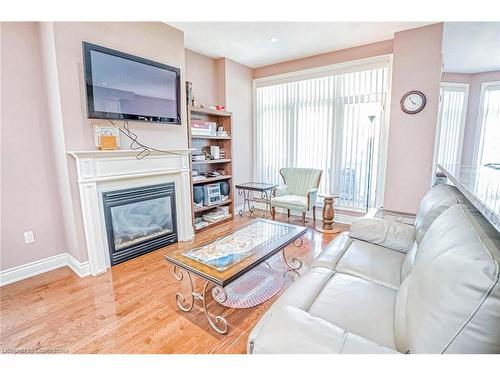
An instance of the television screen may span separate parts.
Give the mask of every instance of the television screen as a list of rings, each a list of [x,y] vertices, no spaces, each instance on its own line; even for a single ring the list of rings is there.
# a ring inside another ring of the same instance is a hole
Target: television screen
[[[179,69],[170,66],[123,53],[88,43],[84,43],[85,70],[87,95],[88,118],[149,121],[164,123],[180,124],[180,76]]]

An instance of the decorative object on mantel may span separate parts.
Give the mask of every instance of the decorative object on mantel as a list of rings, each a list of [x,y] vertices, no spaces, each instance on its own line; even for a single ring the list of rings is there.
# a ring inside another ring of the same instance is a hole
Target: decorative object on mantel
[[[120,131],[118,127],[113,125],[104,125],[94,124],[94,137],[95,145],[102,150],[115,150],[119,148],[120,144],[120,139],[119,135]]]

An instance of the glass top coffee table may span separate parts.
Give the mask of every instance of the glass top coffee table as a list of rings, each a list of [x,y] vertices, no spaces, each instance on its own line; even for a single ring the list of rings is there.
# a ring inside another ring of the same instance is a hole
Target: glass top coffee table
[[[283,258],[287,267],[287,271],[297,272],[302,266],[302,262],[298,258],[293,258],[288,262],[284,252],[285,247],[292,243],[298,247],[302,246],[302,236],[308,229],[299,226],[262,219],[257,219],[244,226],[236,229],[223,237],[192,249],[182,249],[165,256],[166,260],[174,265],[174,277],[180,281],[187,275],[192,294],[186,298],[180,293],[176,294],[177,305],[183,311],[188,312],[193,309],[195,300],[202,300],[204,313],[212,328],[223,335],[228,331],[228,322],[221,316],[212,317],[207,310],[207,297],[211,288],[217,288],[213,295],[216,301],[222,303],[228,298],[224,288],[268,259],[279,252],[283,252]],[[205,281],[202,292],[195,292],[192,278],[193,274]]]

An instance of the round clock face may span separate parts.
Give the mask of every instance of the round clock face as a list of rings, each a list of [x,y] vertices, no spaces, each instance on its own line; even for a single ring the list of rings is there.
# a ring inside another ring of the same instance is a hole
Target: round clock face
[[[419,91],[411,91],[406,93],[401,100],[401,107],[404,112],[410,114],[414,114],[420,112],[424,107],[426,103],[426,99],[424,94]]]

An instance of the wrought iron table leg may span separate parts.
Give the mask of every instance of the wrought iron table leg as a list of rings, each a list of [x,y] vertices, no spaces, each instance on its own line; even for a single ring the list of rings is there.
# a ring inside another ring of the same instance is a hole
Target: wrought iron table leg
[[[286,272],[292,272],[299,276],[300,278],[300,274],[298,270],[302,269],[303,263],[299,258],[293,257],[289,262],[286,257],[285,252],[285,248],[283,248],[282,251],[283,258],[285,263],[288,268]],[[301,236],[300,238],[294,241],[293,243],[295,247],[299,247],[303,245],[303,240]],[[296,243],[300,240],[299,244]]]
[[[245,205],[246,201],[246,197],[245,190],[239,189],[238,190],[238,194],[239,196],[244,195],[244,201],[243,208],[239,210],[239,213],[240,217],[243,217],[244,213]]]
[[[265,202],[265,211],[263,215],[261,216],[264,218],[266,218],[268,211],[271,215],[271,208],[270,197],[268,191],[269,190],[263,190],[265,191],[261,192],[261,200],[262,198]]]
[[[207,306],[207,293],[209,293],[208,287],[210,283],[207,281],[204,286],[202,294],[198,298],[202,299],[203,303],[203,309],[207,320],[213,329],[217,332],[221,334],[226,334],[228,331],[228,323],[226,319],[219,315],[212,317],[208,311]],[[224,296],[220,298],[214,298],[218,302],[224,302],[227,298],[226,293],[223,288],[220,288]]]
[[[254,213],[255,208],[252,204],[252,200],[251,202],[250,197],[253,193],[249,190],[247,192],[247,199],[246,197],[249,212],[252,214]]]
[[[194,288],[192,279],[190,273],[186,272],[189,279],[190,289],[191,287],[190,296],[190,300],[186,305],[186,299],[181,292],[176,293],[176,301],[178,306],[181,310],[185,312],[189,312],[193,309],[194,305]],[[178,281],[182,281],[184,277],[184,272],[186,271],[181,270],[176,266],[174,266],[174,276]]]
[[[176,301],[179,308],[185,312],[189,312],[193,310],[195,300],[202,300],[203,311],[208,322],[215,331],[221,334],[227,334],[229,326],[227,320],[221,316],[217,315],[212,317],[207,308],[207,294],[209,294],[209,288],[210,282],[206,281],[202,293],[195,292],[192,278],[190,273],[175,266],[174,267],[174,276],[178,281],[182,281],[184,277],[184,272],[189,277],[189,284],[191,289],[189,302],[186,303],[186,299],[181,292],[176,293]],[[225,290],[219,286],[214,287],[218,289],[215,297],[214,295],[215,302],[222,303],[227,300],[227,295]]]

